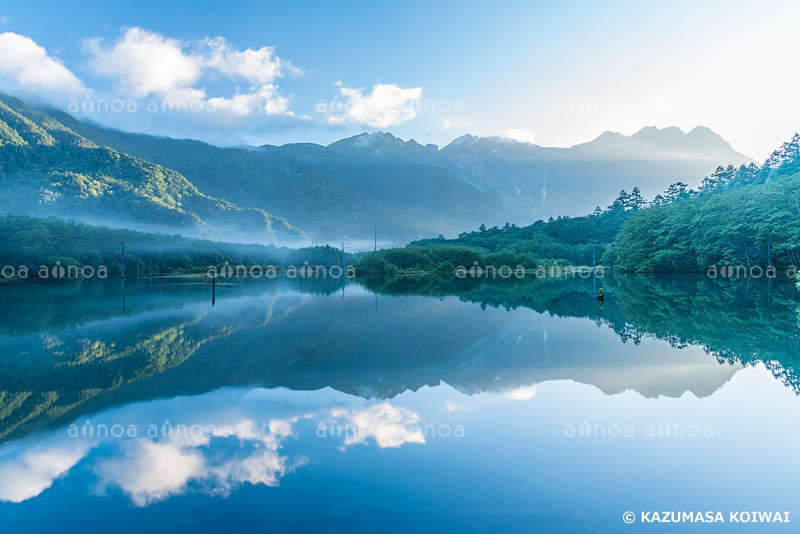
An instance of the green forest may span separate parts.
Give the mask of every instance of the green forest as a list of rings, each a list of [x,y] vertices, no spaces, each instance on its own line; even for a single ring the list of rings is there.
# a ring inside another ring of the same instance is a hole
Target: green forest
[[[127,227],[162,229],[180,229],[184,235],[220,239],[237,234],[261,242],[275,242],[279,239],[299,241],[304,239],[303,233],[283,219],[256,208],[244,208],[222,199],[211,197],[199,191],[195,185],[178,172],[96,143],[79,134],[51,116],[28,106],[14,98],[3,96],[0,106],[0,199],[5,213],[45,216],[54,215],[91,221],[111,221]]]
[[[79,280],[93,273],[91,277],[117,279],[121,276],[123,259],[123,242],[126,246],[124,262],[128,277],[135,277],[137,271],[141,277],[181,274],[206,274],[213,265],[221,274],[226,261],[232,266],[274,266],[279,269],[290,266],[301,267],[306,263],[315,266],[353,265],[361,259],[360,255],[345,252],[330,246],[318,246],[295,249],[270,245],[228,243],[188,238],[176,235],[148,233],[131,230],[88,225],[52,217],[43,219],[25,216],[5,215],[0,217],[0,237],[4,244],[0,252],[0,282],[46,280]],[[53,276],[53,267],[64,267],[66,276]],[[105,275],[99,274],[100,266],[105,267]],[[84,272],[83,267],[92,267]]]
[[[628,272],[721,272],[722,268],[740,267],[754,273],[791,272],[800,262],[800,134],[785,143],[761,166],[755,164],[719,167],[696,190],[679,181],[648,202],[636,187],[629,193],[623,190],[611,205],[583,217],[559,217],[522,227],[509,224],[462,233],[455,239],[438,238],[416,241],[403,248],[379,250],[365,257],[361,265],[364,272],[448,271],[458,266],[483,265],[525,267],[559,264],[580,266],[601,265]]]
[[[650,202],[644,199],[636,187],[629,193],[623,190],[612,204],[583,217],[559,217],[522,227],[511,224],[465,232],[453,239],[438,238],[415,241],[404,247],[344,254],[344,261],[363,274],[418,273],[422,272],[455,273],[459,267],[488,266],[533,269],[556,266],[600,266],[628,272],[703,272],[728,266],[743,266],[750,272],[788,272],[800,263],[800,171],[800,135],[795,135],[760,166],[720,167],[695,190],[678,181]],[[173,274],[206,272],[210,265],[296,265],[342,265],[342,250],[328,246],[291,249],[284,247],[236,244],[76,223],[62,219],[7,215],[0,217],[0,233],[6,246],[0,252],[0,263],[16,271],[24,264],[31,272],[43,265],[105,265],[111,278],[121,273],[122,242],[128,243],[124,264],[130,273],[139,265],[139,273]],[[18,279],[7,272],[1,280]]]
[[[651,200],[645,199],[638,187],[620,193],[611,204],[580,217],[560,216],[522,226],[510,223],[463,232],[451,240],[442,236],[410,242],[407,246],[355,253],[328,247],[297,249],[220,242],[298,243],[307,242],[302,232],[287,222],[256,207],[245,207],[248,193],[235,196],[230,181],[241,174],[258,183],[260,170],[242,174],[238,169],[224,181],[218,197],[208,196],[179,172],[100,144],[118,138],[110,133],[95,140],[84,136],[99,131],[64,114],[46,114],[8,96],[0,102],[0,178],[5,216],[0,217],[0,234],[5,244],[0,262],[16,272],[20,267],[105,265],[111,278],[121,273],[122,242],[129,243],[124,264],[130,269],[165,274],[196,273],[221,264],[264,265],[356,265],[360,273],[454,273],[474,266],[531,270],[559,266],[600,266],[628,272],[721,272],[722,268],[745,269],[749,272],[790,272],[800,261],[800,135],[795,134],[762,164],[719,167],[695,190],[679,180]],[[362,219],[364,206],[336,212]],[[127,136],[131,150],[150,138]],[[143,231],[94,226],[95,221]],[[190,144],[176,150],[191,161]],[[19,279],[8,270],[0,281]],[[171,228],[190,238],[164,234]],[[385,225],[400,224],[390,217],[384,219]],[[87,224],[66,221],[77,218]]]

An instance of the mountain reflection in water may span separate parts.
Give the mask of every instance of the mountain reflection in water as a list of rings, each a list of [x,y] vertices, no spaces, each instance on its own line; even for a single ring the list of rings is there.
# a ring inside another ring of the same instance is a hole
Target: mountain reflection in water
[[[797,306],[794,286],[751,281],[616,276],[603,279],[606,301],[599,306],[592,280],[494,282],[432,279],[373,279],[349,286],[292,280],[219,285],[212,306],[210,285],[160,284],[126,288],[126,309],[122,311],[120,288],[108,285],[4,287],[0,316],[0,437],[0,517],[16,531],[37,531],[47,524],[45,516],[100,498],[107,502],[98,525],[120,513],[130,531],[147,520],[135,510],[154,510],[185,498],[179,508],[151,512],[177,530],[193,522],[220,526],[228,501],[249,510],[269,487],[273,517],[254,516],[269,528],[341,528],[355,520],[364,527],[378,515],[398,516],[398,528],[481,526],[493,531],[522,531],[526,521],[577,528],[618,523],[621,512],[677,499],[689,506],[730,506],[731,499],[790,508],[788,491],[759,493],[736,484],[736,476],[756,477],[759,469],[776,469],[776,488],[795,488],[798,473],[780,467],[799,431],[787,422],[797,413]],[[770,442],[771,452],[731,471],[740,449]],[[37,510],[18,516],[15,505]],[[337,483],[352,494],[337,497]],[[396,499],[379,499],[380,490]]]

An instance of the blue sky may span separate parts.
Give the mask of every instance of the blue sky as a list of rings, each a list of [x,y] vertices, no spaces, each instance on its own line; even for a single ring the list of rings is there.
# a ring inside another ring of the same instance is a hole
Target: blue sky
[[[800,2],[677,2],[667,3],[493,2],[182,2],[138,2],[126,5],[110,2],[31,2],[0,6],[0,88],[10,92],[30,91],[82,117],[125,129],[201,139],[220,144],[277,144],[300,141],[327,143],[362,131],[386,130],[406,139],[443,144],[465,133],[508,136],[548,146],[566,146],[590,140],[607,129],[630,134],[647,125],[713,128],[743,153],[761,159],[800,128],[800,113],[796,96],[800,74],[795,52],[800,48]],[[196,111],[152,110],[153,104],[196,103]],[[126,109],[97,111],[115,100]]]

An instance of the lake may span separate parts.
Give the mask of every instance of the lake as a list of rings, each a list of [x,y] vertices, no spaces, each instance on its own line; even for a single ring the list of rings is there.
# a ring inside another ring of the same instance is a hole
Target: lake
[[[277,279],[220,284],[214,289],[200,280],[172,279],[128,285],[98,284],[0,286],[0,533],[68,532],[571,532],[797,532],[800,465],[796,460],[800,433],[798,291],[788,282],[761,280],[712,280],[702,276],[645,277],[616,275],[600,280],[445,280],[437,277],[368,279],[358,282]],[[664,511],[724,518],[724,522],[649,523]],[[768,519],[774,524],[731,523],[731,519]],[[603,304],[595,298],[600,284],[606,290]]]

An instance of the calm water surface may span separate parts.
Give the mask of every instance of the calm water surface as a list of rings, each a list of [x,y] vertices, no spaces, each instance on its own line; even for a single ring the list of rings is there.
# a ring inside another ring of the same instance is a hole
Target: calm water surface
[[[604,280],[607,299],[601,306],[594,297],[598,282],[574,280],[493,283],[431,279],[380,279],[347,284],[279,279],[218,286],[212,307],[211,286],[189,280],[127,286],[103,285],[0,287],[0,532],[610,532],[797,532],[800,528],[800,464],[796,459],[800,433],[797,296],[792,285],[763,281],[716,281],[693,277],[654,278],[618,276]],[[725,524],[641,524],[642,511],[722,511]],[[789,524],[729,524],[729,511],[789,511]],[[622,521],[627,510],[637,517],[632,525]]]

